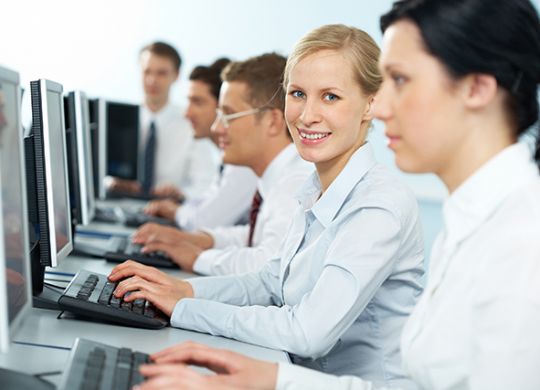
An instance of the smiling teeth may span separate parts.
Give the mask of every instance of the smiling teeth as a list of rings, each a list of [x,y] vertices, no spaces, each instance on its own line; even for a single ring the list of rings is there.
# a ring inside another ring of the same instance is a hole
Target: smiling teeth
[[[329,133],[320,133],[308,134],[300,132],[301,137],[304,139],[314,140],[321,139],[327,137]]]

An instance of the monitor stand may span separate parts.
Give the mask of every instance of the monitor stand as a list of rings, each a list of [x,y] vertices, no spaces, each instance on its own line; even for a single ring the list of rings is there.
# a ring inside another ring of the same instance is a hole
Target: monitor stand
[[[0,387],[3,389],[32,390],[52,390],[56,387],[51,383],[35,376],[3,368],[0,368]]]
[[[41,265],[40,260],[39,242],[37,242],[32,245],[30,252],[31,269],[32,279],[33,307],[61,311],[58,301],[63,291],[59,289],[57,290],[44,284],[44,276],[45,266]]]

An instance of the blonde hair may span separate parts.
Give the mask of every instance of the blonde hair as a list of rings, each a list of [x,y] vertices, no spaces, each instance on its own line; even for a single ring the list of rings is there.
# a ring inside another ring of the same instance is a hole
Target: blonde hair
[[[380,49],[370,35],[359,29],[341,24],[335,24],[322,26],[312,31],[303,37],[295,46],[287,61],[284,74],[283,86],[286,91],[291,71],[301,60],[310,55],[323,50],[332,50],[342,52],[346,58],[350,61],[354,76],[363,93],[368,96],[373,95],[377,92],[381,84],[382,80],[378,67],[378,62]]]

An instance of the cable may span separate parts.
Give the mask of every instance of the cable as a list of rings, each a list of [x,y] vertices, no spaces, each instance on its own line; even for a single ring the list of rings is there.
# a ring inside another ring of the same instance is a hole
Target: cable
[[[23,345],[30,346],[41,347],[55,349],[71,351],[71,347],[54,346],[54,345],[43,344],[27,342],[19,341],[13,341],[13,344]]]
[[[64,291],[65,289],[65,287],[63,287],[53,284],[45,282],[44,283],[44,287],[52,288]]]
[[[62,373],[62,371],[49,371],[51,372],[36,373],[32,375],[36,377],[42,380],[42,377],[46,376],[61,375]]]
[[[71,280],[61,279],[49,278],[44,279],[45,282],[55,281],[56,282],[63,282],[67,284],[68,284],[72,281]]]
[[[70,273],[55,271],[45,271],[46,274],[49,274],[63,276],[67,276],[74,277],[75,275],[74,273]]]

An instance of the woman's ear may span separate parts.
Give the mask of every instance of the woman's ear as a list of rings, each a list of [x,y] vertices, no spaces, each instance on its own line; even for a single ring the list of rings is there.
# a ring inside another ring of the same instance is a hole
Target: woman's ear
[[[373,95],[368,97],[367,103],[365,108],[363,117],[363,121],[369,121],[373,119],[373,109],[375,101],[375,96]]]
[[[464,91],[464,100],[466,107],[473,109],[480,109],[485,107],[489,104],[496,98],[498,90],[498,84],[494,76],[485,74],[473,74],[466,77],[463,81],[465,90]]]

